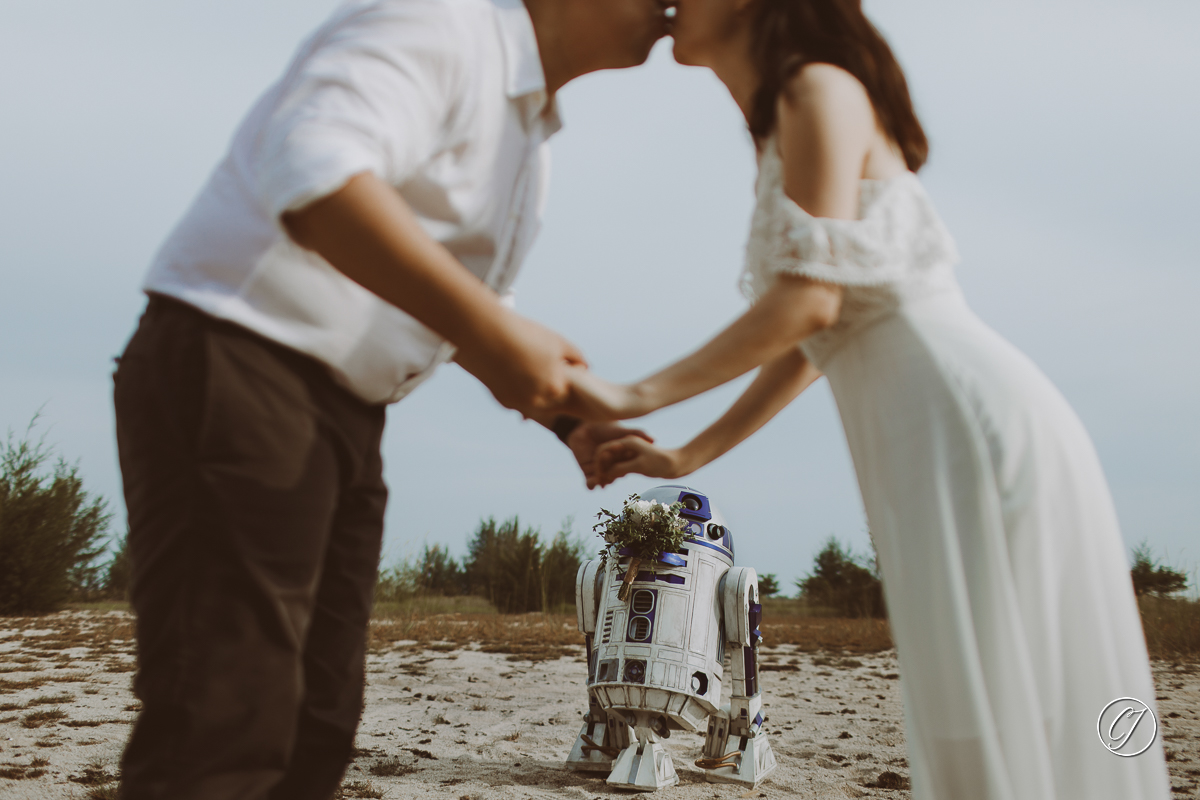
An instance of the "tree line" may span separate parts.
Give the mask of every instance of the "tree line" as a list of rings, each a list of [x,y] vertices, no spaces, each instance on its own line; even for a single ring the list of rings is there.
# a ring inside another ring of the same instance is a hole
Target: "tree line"
[[[420,595],[460,596],[473,595],[485,598],[500,613],[554,612],[573,609],[575,600],[575,578],[580,565],[595,554],[585,544],[572,536],[570,520],[549,542],[543,542],[537,529],[527,527],[522,531],[518,516],[501,522],[492,517],[482,521],[468,540],[467,553],[460,562],[450,555],[448,548],[440,545],[425,545],[420,556],[381,570],[376,592],[376,601],[396,602]]]
[[[829,610],[839,617],[865,617],[886,618],[886,608],[876,555],[873,549],[870,555],[858,555],[834,537],[830,537],[815,557],[812,571],[794,583],[798,590],[796,597],[812,608]],[[1132,550],[1131,580],[1137,597],[1169,598],[1188,589],[1188,574],[1160,562],[1154,557],[1148,544],[1144,541]],[[760,576],[760,594],[769,597],[778,593],[779,587],[774,574]]]
[[[130,570],[125,538],[109,536],[111,517],[105,501],[85,491],[77,466],[66,463],[32,435],[33,422],[22,439],[9,434],[0,452],[0,614],[42,613],[57,610],[70,601],[123,600],[128,592]],[[402,601],[418,595],[474,595],[484,598],[500,613],[554,612],[570,610],[574,605],[576,572],[582,562],[595,556],[599,548],[572,537],[569,521],[549,541],[515,517],[499,522],[494,518],[483,519],[468,540],[466,554],[458,561],[443,545],[425,546],[419,556],[380,570],[376,599],[381,602]],[[810,611],[846,617],[886,617],[886,609],[875,555],[860,555],[831,536],[815,556],[810,572],[795,582],[797,596]],[[1145,541],[1133,550],[1131,579],[1138,597],[1173,598],[1188,589],[1188,574],[1158,561]],[[765,597],[779,596],[781,588],[775,573],[760,575],[760,594]]]

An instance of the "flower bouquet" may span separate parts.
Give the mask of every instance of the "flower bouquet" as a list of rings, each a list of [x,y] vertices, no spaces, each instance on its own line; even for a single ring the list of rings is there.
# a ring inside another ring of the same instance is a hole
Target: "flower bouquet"
[[[660,553],[677,551],[686,537],[686,523],[679,514],[682,503],[665,504],[643,500],[635,493],[626,500],[619,515],[602,508],[597,516],[600,521],[592,527],[607,543],[600,552],[601,568],[607,568],[609,559],[619,557],[619,551],[627,548],[631,559],[617,598],[626,602],[632,593],[632,586],[642,562],[658,560]]]

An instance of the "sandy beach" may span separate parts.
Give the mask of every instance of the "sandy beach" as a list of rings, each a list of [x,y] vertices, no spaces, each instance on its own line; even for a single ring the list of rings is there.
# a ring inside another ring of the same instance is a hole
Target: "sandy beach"
[[[531,798],[588,798],[622,793],[607,788],[602,774],[570,772],[562,767],[587,707],[583,648],[565,643],[540,649],[491,643],[418,641],[375,636],[369,661],[366,707],[357,742],[358,752],[341,791],[346,798],[454,798],[476,800]],[[131,616],[125,612],[67,612],[46,617],[0,619],[0,799],[112,798],[121,750],[138,709],[130,688],[134,665]],[[680,800],[707,798],[908,798],[908,774],[895,652],[820,652],[784,644],[764,647],[762,661],[767,728],[780,766],[756,789],[709,783],[694,765],[702,740],[699,735],[675,732],[667,742],[681,783],[657,794]],[[1161,730],[1171,769],[1175,798],[1200,797],[1200,667],[1194,663],[1154,662]]]

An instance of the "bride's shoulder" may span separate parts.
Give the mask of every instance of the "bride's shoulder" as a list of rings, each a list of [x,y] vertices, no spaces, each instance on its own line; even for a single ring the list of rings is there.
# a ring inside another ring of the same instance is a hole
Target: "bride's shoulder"
[[[788,80],[778,98],[778,110],[780,114],[797,115],[817,114],[823,116],[850,117],[873,122],[874,118],[873,106],[866,88],[853,74],[841,67],[829,63],[813,62],[804,65]]]
[[[814,63],[803,66],[790,80],[778,98],[774,143],[780,156],[784,189],[791,199],[811,215],[854,219],[858,214],[859,188],[864,163],[874,141],[876,127],[873,107],[861,83],[846,71],[831,64]]]

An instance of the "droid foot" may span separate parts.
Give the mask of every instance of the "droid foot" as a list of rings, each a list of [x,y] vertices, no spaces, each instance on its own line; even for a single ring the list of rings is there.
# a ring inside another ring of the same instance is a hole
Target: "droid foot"
[[[566,762],[568,768],[580,771],[610,771],[617,756],[621,751],[616,748],[608,747],[592,738],[589,734],[589,727],[586,723],[583,730],[579,735]]]
[[[612,770],[614,762],[623,749],[629,746],[633,731],[622,718],[615,716],[611,717],[596,705],[585,717],[583,725],[566,762],[568,768],[581,771],[601,771],[608,772]]]
[[[705,777],[708,782],[731,783],[752,788],[756,786],[776,768],[777,764],[766,733],[760,730],[756,735],[749,737],[729,737],[726,753],[720,757],[700,758],[695,765],[705,771]]]
[[[620,753],[607,780],[608,785],[615,788],[647,792],[652,792],[678,783],[679,779],[669,754],[660,742],[652,741],[639,741],[632,744]]]

